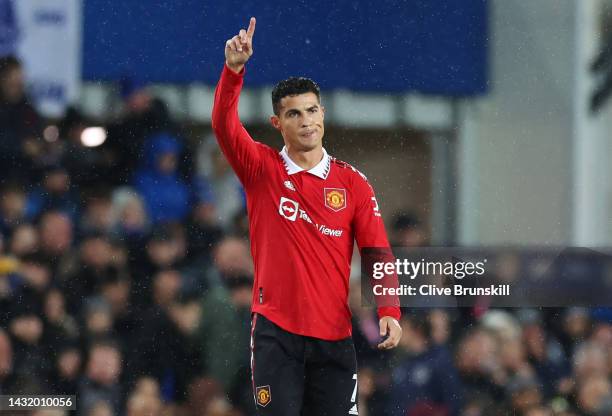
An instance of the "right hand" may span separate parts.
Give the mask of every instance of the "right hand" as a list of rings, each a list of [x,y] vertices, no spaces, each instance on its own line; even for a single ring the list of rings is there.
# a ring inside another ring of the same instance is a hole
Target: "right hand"
[[[247,30],[241,29],[237,35],[226,41],[225,50],[226,65],[232,70],[237,73],[241,71],[245,64],[253,53],[252,40],[255,29],[256,21],[255,17],[251,17],[248,29]]]

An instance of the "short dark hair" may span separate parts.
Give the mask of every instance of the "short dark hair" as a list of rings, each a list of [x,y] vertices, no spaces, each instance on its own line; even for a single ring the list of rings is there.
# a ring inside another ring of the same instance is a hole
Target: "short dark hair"
[[[276,115],[279,115],[280,111],[280,103],[281,99],[287,96],[293,96],[310,92],[314,93],[320,102],[320,88],[313,80],[303,77],[291,77],[289,78],[278,82],[272,91],[272,100],[273,110]]]

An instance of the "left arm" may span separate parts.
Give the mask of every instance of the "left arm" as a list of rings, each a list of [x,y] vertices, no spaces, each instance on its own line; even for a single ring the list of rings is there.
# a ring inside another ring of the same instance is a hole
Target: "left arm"
[[[365,249],[372,249],[381,254],[384,260],[393,262],[394,258],[390,248],[383,221],[373,189],[363,176],[359,175],[355,181],[355,193],[356,205],[353,223],[356,241],[363,257]],[[400,340],[402,331],[398,321],[401,315],[399,307],[399,300],[397,296],[377,297],[380,337],[388,336],[389,337],[378,345],[378,349],[390,349],[396,347]],[[385,276],[386,287],[397,287],[399,282],[395,273],[391,276]]]

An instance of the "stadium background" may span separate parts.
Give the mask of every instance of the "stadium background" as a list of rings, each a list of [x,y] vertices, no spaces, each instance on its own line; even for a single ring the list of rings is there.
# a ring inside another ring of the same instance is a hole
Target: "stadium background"
[[[11,99],[3,71],[0,114],[2,250],[0,292],[0,393],[76,393],[80,415],[253,415],[248,368],[248,306],[252,274],[240,188],[220,157],[210,133],[211,96],[223,62],[223,44],[253,15],[258,18],[254,57],[249,64],[240,110],[242,119],[255,138],[279,148],[281,141],[266,121],[271,113],[270,89],[275,81],[298,73],[319,81],[327,110],[325,146],[331,153],[365,171],[376,190],[393,244],[410,246],[441,245],[544,247],[584,246],[609,247],[612,242],[611,144],[609,135],[612,113],[606,99],[612,84],[609,56],[611,3],[605,0],[467,1],[297,2],[158,2],[78,0],[0,0],[0,53],[22,59],[29,102]],[[405,310],[403,343],[391,354],[376,353],[376,322],[371,311],[361,307],[357,289],[351,298],[360,364],[360,415],[607,415],[612,413],[612,330],[610,314],[602,308]],[[107,141],[93,148],[82,144],[97,137],[91,126],[104,126]],[[155,162],[161,154],[169,155],[161,168]]]

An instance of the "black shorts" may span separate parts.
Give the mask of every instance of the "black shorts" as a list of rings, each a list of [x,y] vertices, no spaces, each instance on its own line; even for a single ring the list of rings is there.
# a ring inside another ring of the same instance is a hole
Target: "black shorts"
[[[260,314],[253,314],[251,328],[251,367],[253,392],[258,415],[307,416],[344,416],[357,415],[357,390],[356,357],[354,345],[351,337],[336,341],[329,341],[294,334],[284,330]]]

